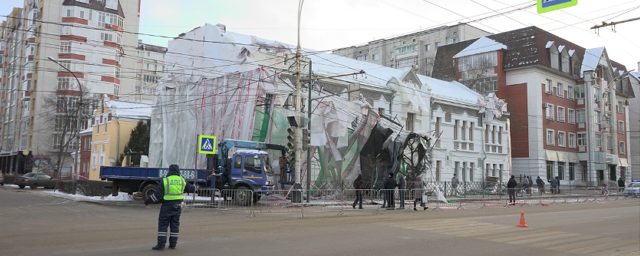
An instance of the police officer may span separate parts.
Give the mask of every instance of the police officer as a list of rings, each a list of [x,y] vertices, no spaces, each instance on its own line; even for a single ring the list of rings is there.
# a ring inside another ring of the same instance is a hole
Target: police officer
[[[179,166],[174,164],[169,166],[169,171],[166,178],[163,178],[162,182],[153,195],[152,195],[145,201],[145,205],[152,203],[162,202],[159,215],[158,224],[158,230],[157,245],[151,248],[154,250],[163,250],[166,244],[167,232],[167,227],[170,226],[169,249],[175,249],[176,247],[178,238],[181,212],[181,207],[184,197],[184,193],[191,193],[195,192],[195,186],[186,182],[184,178],[180,177],[180,171]]]

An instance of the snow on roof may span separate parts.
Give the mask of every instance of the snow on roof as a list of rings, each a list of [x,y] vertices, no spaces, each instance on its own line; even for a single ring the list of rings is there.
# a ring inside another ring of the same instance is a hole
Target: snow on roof
[[[88,128],[80,132],[80,134],[84,134],[91,133],[93,132],[93,128],[91,127],[89,128]]]
[[[572,55],[576,52],[575,51],[574,49],[570,49],[568,52],[569,56],[574,56]]]
[[[503,44],[486,37],[481,37],[473,43],[455,55],[454,54],[453,58],[457,58],[489,52],[500,50],[506,50],[507,46]]]
[[[127,118],[136,119],[150,119],[153,107],[149,104],[142,103],[121,101],[115,100],[105,101],[105,104],[109,109],[113,117]]]
[[[546,48],[550,48],[554,43],[554,41],[548,41],[545,47]]]
[[[565,47],[565,45],[561,45],[558,47],[558,51],[561,52],[562,52],[562,51]]]
[[[456,82],[449,82],[441,80],[426,76],[418,75],[419,79],[423,84],[427,84],[430,88],[434,98],[440,98],[452,100],[472,104],[476,105],[479,94],[466,86],[460,83]]]
[[[597,67],[605,48],[603,47],[599,47],[597,48],[587,49],[585,52],[580,74],[581,76],[587,71],[594,71]]]

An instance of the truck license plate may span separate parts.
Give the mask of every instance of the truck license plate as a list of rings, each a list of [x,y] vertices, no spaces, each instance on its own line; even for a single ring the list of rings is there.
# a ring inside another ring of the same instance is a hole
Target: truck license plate
[[[182,170],[181,173],[181,177],[185,179],[196,179],[196,171],[194,170]],[[159,175],[159,177],[166,177],[168,173],[168,170],[160,170]]]

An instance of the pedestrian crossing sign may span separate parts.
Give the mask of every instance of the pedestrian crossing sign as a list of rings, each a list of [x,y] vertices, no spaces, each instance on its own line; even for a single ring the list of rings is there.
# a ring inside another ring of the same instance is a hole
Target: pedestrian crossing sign
[[[216,150],[217,140],[216,141],[216,136],[206,135],[199,135],[198,138],[198,152],[201,154],[215,154]]]
[[[577,0],[537,0],[537,10],[539,14],[564,8],[577,5]]]

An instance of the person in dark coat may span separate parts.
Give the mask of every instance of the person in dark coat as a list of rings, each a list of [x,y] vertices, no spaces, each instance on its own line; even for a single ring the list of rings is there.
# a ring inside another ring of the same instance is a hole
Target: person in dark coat
[[[617,182],[618,182],[619,192],[623,192],[625,187],[625,183],[622,177],[620,177]]]
[[[395,179],[393,177],[394,173],[388,173],[388,178],[384,181],[383,186],[384,191],[387,196],[387,210],[391,210],[395,209],[394,194],[395,187],[397,186]]]
[[[176,249],[178,239],[182,204],[184,197],[184,193],[194,193],[196,189],[195,186],[185,181],[180,175],[179,165],[170,165],[167,177],[163,178],[153,194],[145,201],[145,204],[162,202],[158,220],[158,228],[157,245],[152,248],[154,250],[163,250],[165,246],[167,238],[167,229],[170,225],[169,246],[170,249]]]
[[[509,204],[514,205],[515,205],[515,192],[517,186],[517,182],[514,175],[511,175],[511,177],[508,182],[507,184],[507,188],[509,196]]]
[[[404,206],[405,202],[404,201],[405,197],[406,185],[405,177],[400,173],[398,175],[398,184],[397,184],[399,191],[399,195],[400,205],[399,209],[403,209],[405,208]]]
[[[352,205],[352,206],[355,210],[356,205],[359,203],[359,209],[363,209],[362,202],[362,195],[363,191],[362,190],[364,183],[362,175],[360,173],[354,181],[354,187],[356,194],[356,198]]]
[[[539,175],[536,180],[537,188],[538,186],[539,195],[541,195],[544,191],[544,184],[545,184],[542,179],[541,179]]]
[[[424,185],[422,179],[422,175],[416,176],[416,180],[414,186],[414,208],[413,206],[414,211],[417,211],[416,206],[417,202],[420,201],[420,207],[421,205],[425,211],[429,207],[426,207],[426,202],[423,201],[422,198],[424,191]]]

